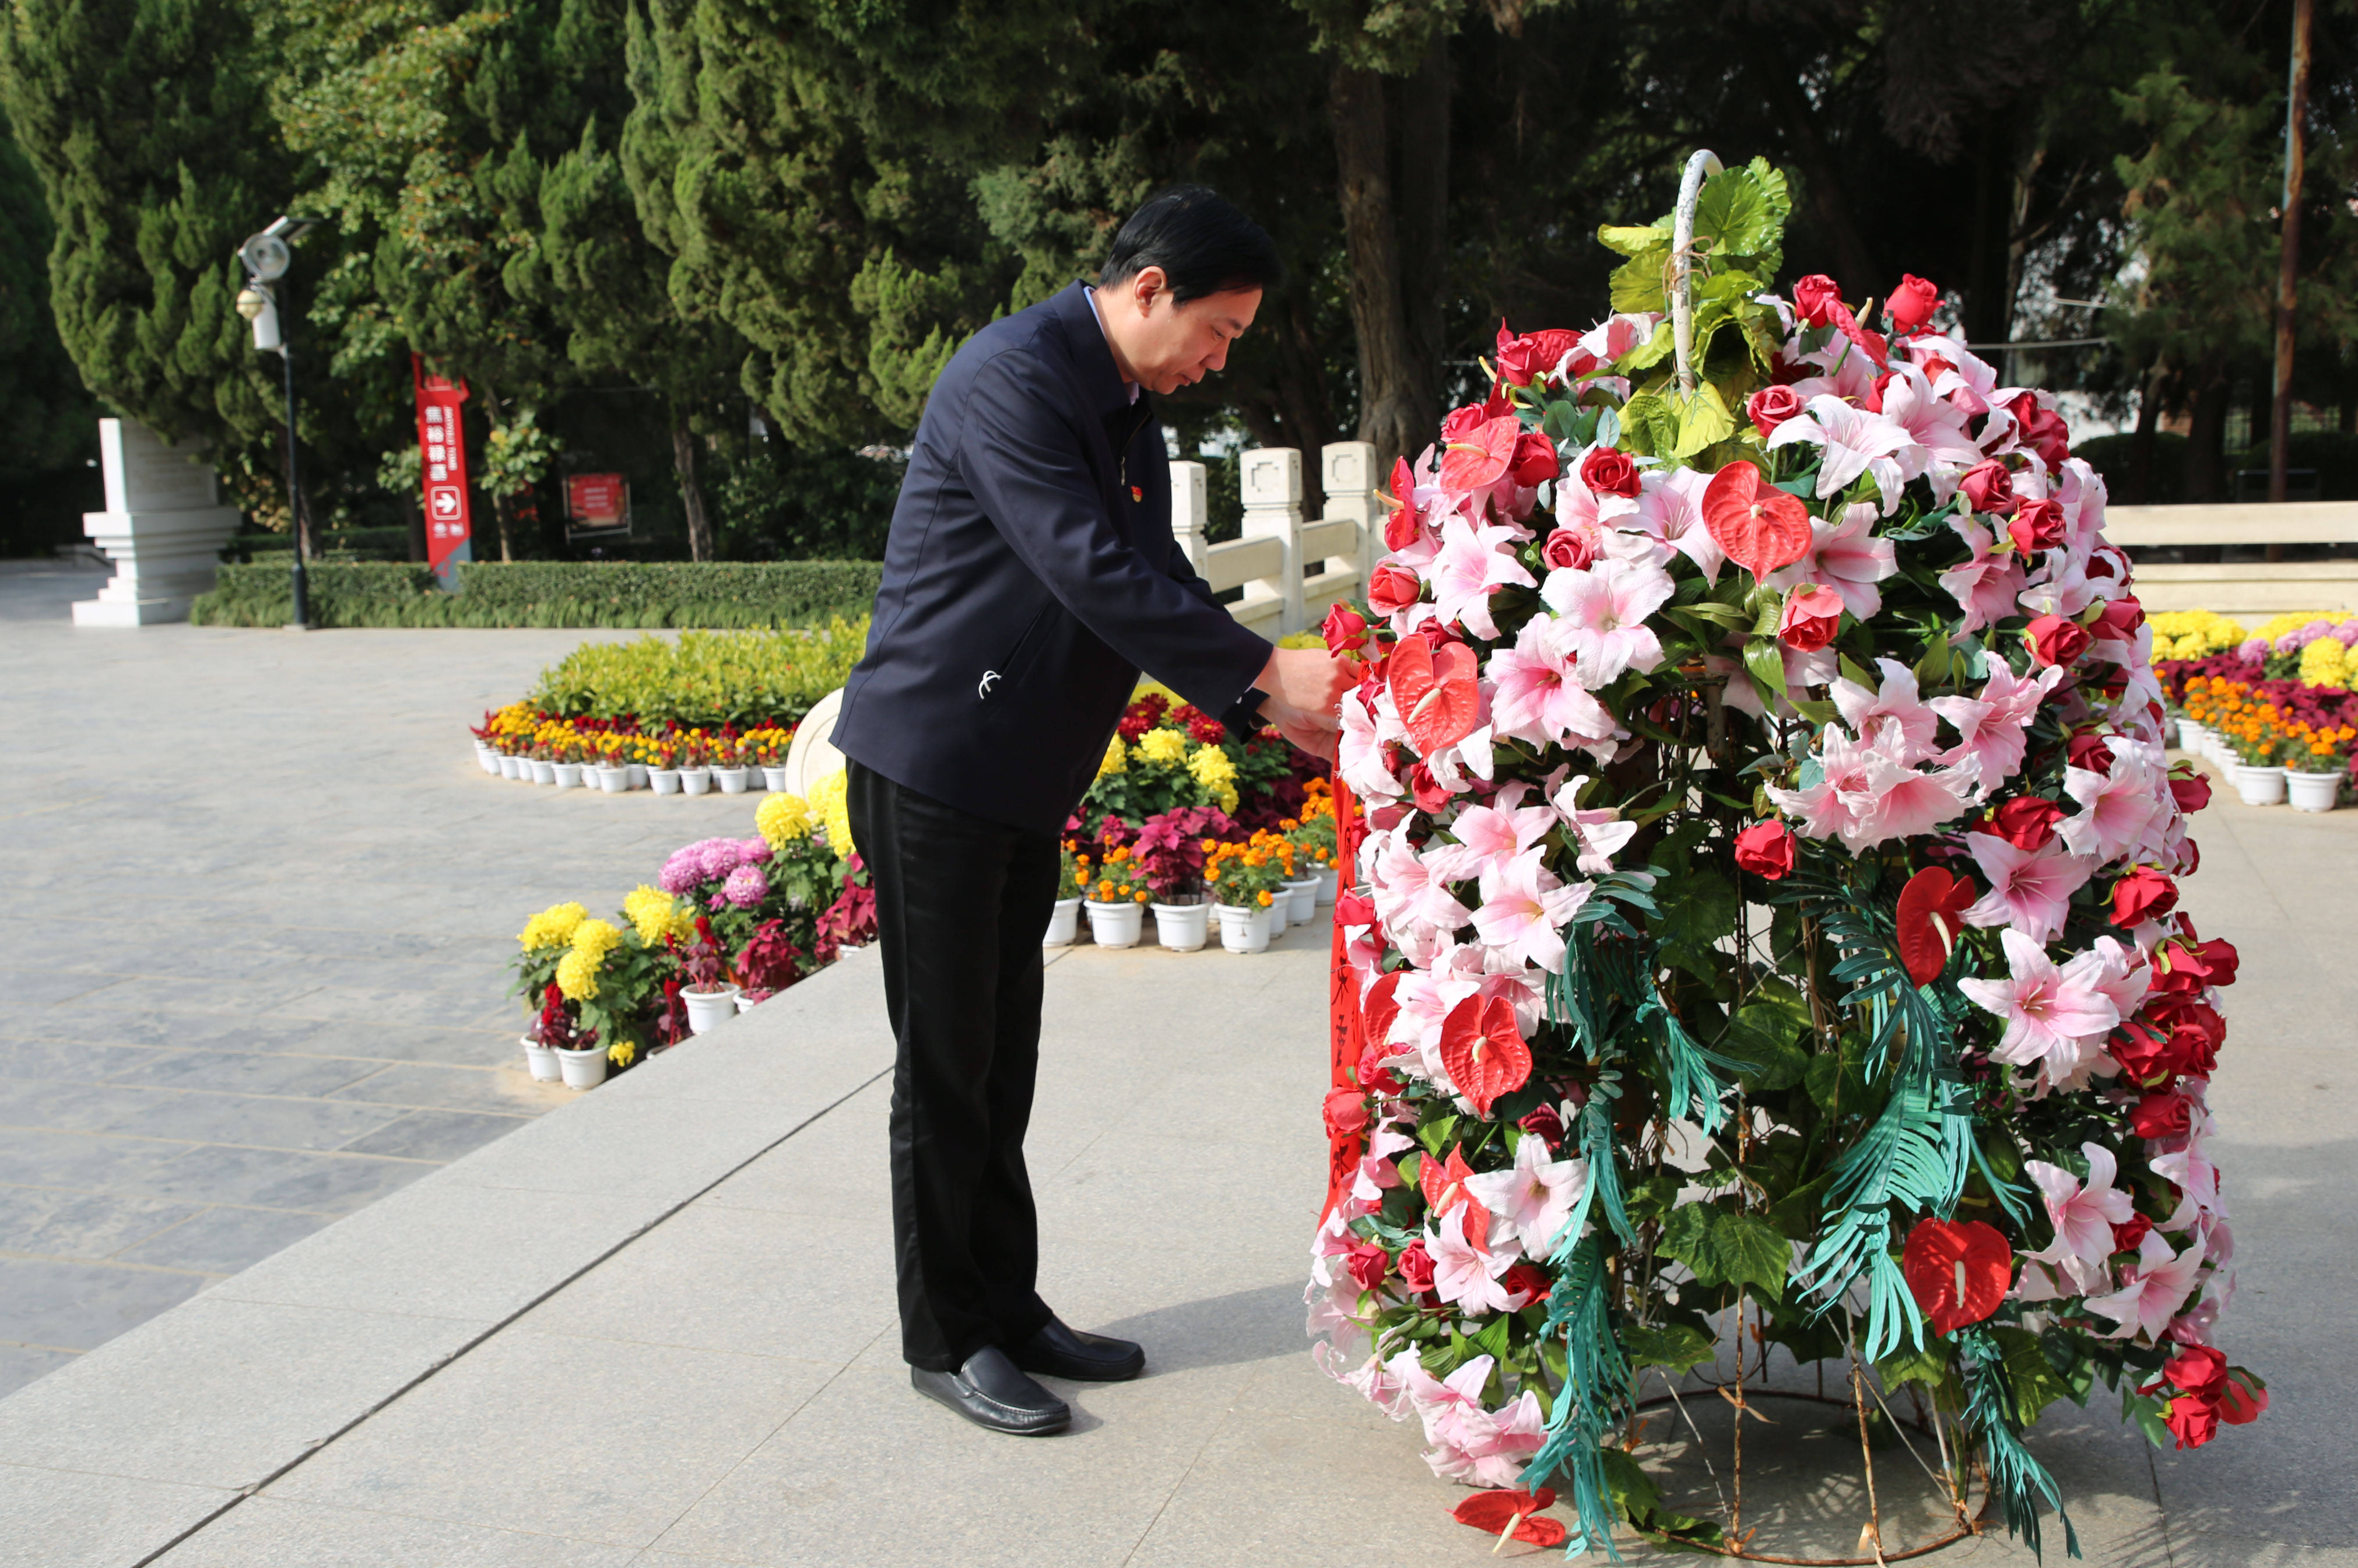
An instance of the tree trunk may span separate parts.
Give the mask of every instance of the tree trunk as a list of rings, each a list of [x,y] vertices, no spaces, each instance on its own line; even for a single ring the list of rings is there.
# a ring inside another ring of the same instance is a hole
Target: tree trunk
[[[2143,379],[2136,422],[2132,440],[2130,469],[2122,504],[2134,505],[2150,504],[2152,490],[2152,472],[2166,372],[2167,357],[2157,357]]]
[[[490,496],[499,541],[502,563],[510,563],[515,559],[511,497],[492,492],[492,487],[479,480],[477,484]],[[485,440],[478,449],[488,458],[490,452],[489,434],[500,422],[500,403],[494,389],[488,382],[479,383],[484,398]]]
[[[2014,170],[2008,121],[2002,115],[1985,120],[1978,137],[1974,166],[1974,209],[1971,247],[1966,267],[1963,327],[1968,342],[1985,345],[2005,342],[2010,338],[2012,295],[2008,291],[2012,242],[2012,204],[2001,193],[2001,185]]]
[[[1402,300],[1400,243],[1393,206],[1383,79],[1379,73],[1337,65],[1331,75],[1330,105],[1337,160],[1338,194],[1350,274],[1350,306],[1358,352],[1361,398],[1359,438],[1375,444],[1379,471],[1387,471],[1395,457],[1418,452],[1433,438],[1438,424],[1438,409],[1420,401],[1420,369],[1411,348]]]
[[[2205,360],[2198,372],[2190,411],[2187,467],[2187,500],[2201,502],[2218,502],[2228,499],[2223,446],[2225,423],[2233,398],[2233,387],[2215,354]]]
[[[406,489],[400,499],[407,533],[406,541],[408,558],[414,564],[425,564],[429,558],[427,536],[422,510],[416,495]]]
[[[2044,145],[2035,147],[2014,170],[2006,242],[2006,264],[2004,289],[1998,310],[2002,336],[1993,341],[2011,340],[2011,322],[2016,302],[2019,297],[2022,275],[2030,242],[2029,211],[2037,177],[2048,153]],[[2014,350],[2005,353],[2000,381],[2005,385],[2019,384]]]
[[[1448,31],[1438,28],[1416,73],[1393,83],[1399,177],[1395,218],[1400,242],[1401,285],[1408,347],[1414,365],[1424,373],[1416,389],[1431,427],[1438,424],[1445,382],[1443,369],[1449,347],[1444,340],[1443,306],[1447,290],[1448,234],[1447,228],[1451,92]]]
[[[672,450],[685,511],[691,560],[708,563],[715,559],[714,539],[698,478],[696,443],[684,406],[675,402],[670,405]]]

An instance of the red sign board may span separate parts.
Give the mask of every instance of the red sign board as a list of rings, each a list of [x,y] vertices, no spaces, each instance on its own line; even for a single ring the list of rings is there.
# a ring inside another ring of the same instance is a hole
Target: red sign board
[[[424,371],[422,358],[413,353],[429,565],[448,585],[454,576],[456,563],[471,560],[470,491],[460,409],[469,395],[465,383]]]
[[[566,478],[568,519],[588,527],[622,526],[626,517],[626,494],[623,477],[617,474],[579,474]]]

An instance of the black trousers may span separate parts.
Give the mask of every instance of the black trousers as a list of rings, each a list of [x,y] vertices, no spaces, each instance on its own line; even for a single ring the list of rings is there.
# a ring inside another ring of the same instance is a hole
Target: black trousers
[[[1034,1094],[1043,988],[1041,940],[1057,889],[1058,838],[989,822],[923,795],[852,761],[848,764],[848,805],[859,850],[872,876],[888,1011],[898,1046],[890,1120],[892,1191],[904,1359],[926,1370],[955,1370],[982,1347],[1019,1345],[1048,1322],[1052,1313],[1036,1294],[1037,1222],[1022,1149]]]

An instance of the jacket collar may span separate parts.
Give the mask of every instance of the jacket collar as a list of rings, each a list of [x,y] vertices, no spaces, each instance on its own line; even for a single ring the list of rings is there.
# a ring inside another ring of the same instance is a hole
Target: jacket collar
[[[1083,284],[1077,280],[1049,301],[1063,329],[1068,350],[1095,412],[1101,415],[1129,413],[1133,406]]]

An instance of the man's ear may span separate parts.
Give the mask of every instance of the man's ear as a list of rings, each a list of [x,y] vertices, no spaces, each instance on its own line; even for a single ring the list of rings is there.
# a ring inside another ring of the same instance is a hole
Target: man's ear
[[[1142,316],[1151,315],[1157,296],[1166,296],[1171,292],[1167,275],[1159,265],[1150,264],[1141,269],[1130,280],[1125,292]]]

